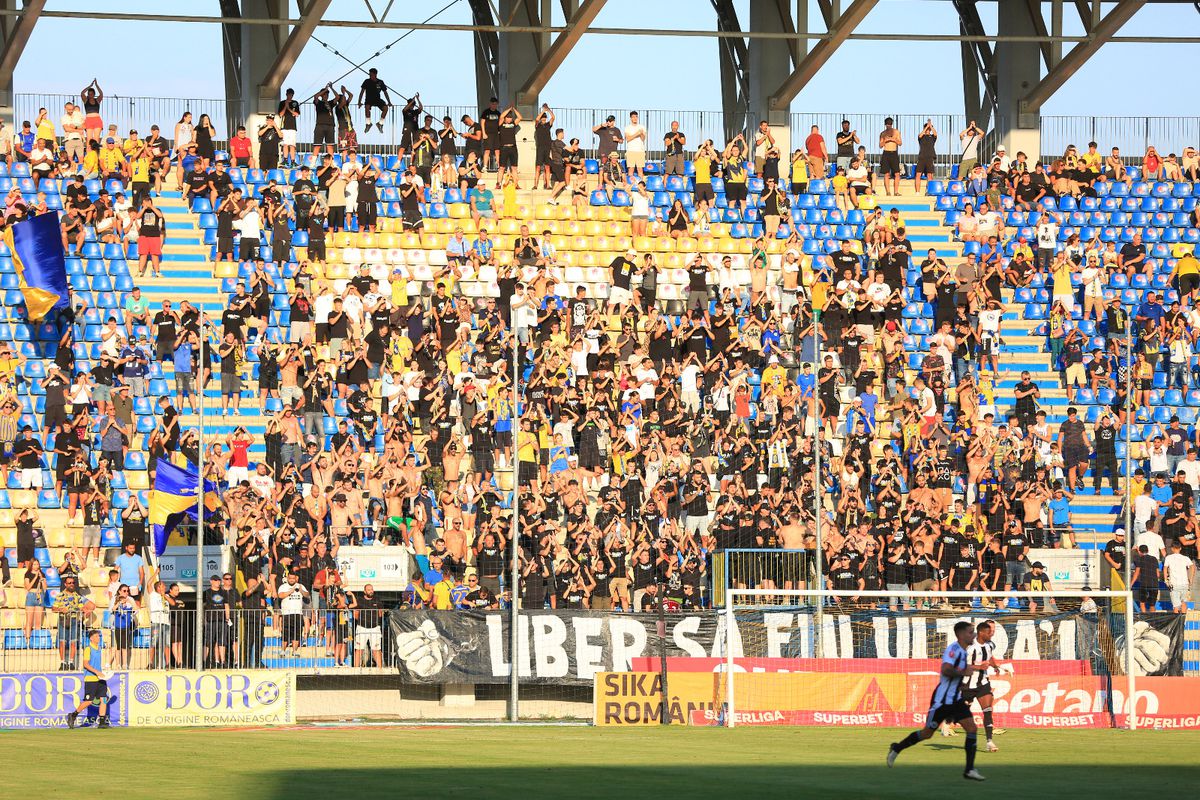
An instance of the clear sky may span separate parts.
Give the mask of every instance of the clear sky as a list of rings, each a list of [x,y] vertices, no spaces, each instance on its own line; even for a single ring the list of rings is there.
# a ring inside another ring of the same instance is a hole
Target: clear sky
[[[39,23],[15,72],[17,93],[75,93],[95,76],[110,95],[209,98],[223,97],[221,27],[216,25],[44,20]],[[560,107],[596,106],[617,108],[717,110],[721,107],[717,39],[584,36],[545,90],[542,99]],[[847,42],[795,101],[793,111],[942,114],[962,112],[960,49],[955,43],[914,43]],[[1195,64],[1200,45],[1108,44],[1045,107],[1042,113],[1123,116],[1194,114],[1195,92],[1184,77],[1172,78],[1165,64]],[[473,105],[475,97],[472,36],[467,33],[416,32],[372,62],[387,82],[405,93],[419,89],[426,104]],[[709,0],[609,0],[594,24],[604,27],[649,27],[703,29],[716,26]],[[882,0],[859,28],[860,32],[956,33],[958,23],[951,3],[932,0]],[[1147,5],[1122,29],[1122,35],[1200,35],[1200,14],[1191,3]],[[286,83],[303,95],[344,73],[350,65],[314,41],[307,47]],[[315,36],[346,55],[361,61],[397,38],[403,32],[390,30],[319,28]],[[217,0],[170,2],[122,0],[120,11],[155,13],[217,13]],[[394,0],[389,20],[421,21],[451,0]],[[331,12],[346,17],[369,19],[364,0],[334,0]],[[84,10],[116,5],[106,0],[49,0],[49,9]],[[457,0],[437,21],[469,24],[470,14],[466,0]],[[1082,31],[1072,3],[1066,3],[1064,33],[1075,35]],[[987,29],[994,31],[995,3],[980,5]],[[737,0],[743,26],[748,24],[748,0]],[[555,24],[562,24],[560,4],[555,0]],[[379,11],[389,0],[370,0]],[[815,1],[809,17],[820,20]],[[345,79],[356,88],[362,76]]]

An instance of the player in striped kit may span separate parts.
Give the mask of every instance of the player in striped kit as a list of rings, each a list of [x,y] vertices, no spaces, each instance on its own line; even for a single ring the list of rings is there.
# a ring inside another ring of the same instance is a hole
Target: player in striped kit
[[[947,647],[942,660],[939,682],[933,693],[925,726],[921,729],[913,732],[900,742],[891,744],[887,757],[888,767],[893,766],[898,755],[905,749],[930,738],[942,722],[956,722],[961,725],[966,733],[965,749],[966,761],[963,777],[970,780],[983,781],[984,777],[974,768],[977,729],[968,704],[962,698],[962,688],[964,679],[988,667],[969,664],[967,650],[975,640],[976,630],[970,622],[958,621],[954,627],[955,641]]]
[[[962,698],[969,708],[973,701],[977,701],[982,709],[986,740],[985,748],[987,752],[997,752],[998,748],[993,741],[994,731],[992,710],[993,702],[993,694],[987,670],[992,668],[999,672],[1005,667],[994,659],[995,644],[992,640],[996,624],[990,620],[985,620],[977,625],[975,641],[967,648],[968,665],[976,669],[963,680]]]

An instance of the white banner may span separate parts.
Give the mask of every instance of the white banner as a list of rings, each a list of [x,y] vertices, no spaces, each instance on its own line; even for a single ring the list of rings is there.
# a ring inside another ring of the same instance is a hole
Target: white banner
[[[403,591],[409,583],[412,555],[407,548],[396,546],[363,547],[357,546],[341,546],[337,553],[338,568],[344,587],[358,591],[369,582],[376,590],[389,591]]]
[[[171,546],[157,560],[160,579],[169,586],[172,582],[179,582],[186,591],[194,590],[197,574],[196,552],[194,547]],[[220,576],[226,569],[226,549],[220,546],[205,546],[202,551],[203,577],[205,581],[211,576]]]
[[[1041,562],[1054,590],[1081,591],[1085,586],[1091,589],[1101,588],[1100,561],[1100,551],[1092,549],[1065,549],[1035,548],[1029,550],[1027,557],[1028,563]]]

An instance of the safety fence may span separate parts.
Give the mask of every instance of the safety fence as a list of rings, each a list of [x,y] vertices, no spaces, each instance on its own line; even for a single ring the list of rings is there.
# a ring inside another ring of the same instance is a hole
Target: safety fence
[[[1200,146],[1200,116],[1063,116],[1041,116],[1042,156],[1047,159],[1064,152],[1071,143],[1084,150],[1089,141],[1096,141],[1105,152],[1116,145],[1127,160],[1138,161],[1150,145],[1162,153],[1181,152],[1187,145]],[[892,116],[903,140],[900,155],[910,162],[918,154],[918,136],[928,121],[938,134],[934,148],[939,167],[957,165],[961,151],[959,135],[969,122],[963,114],[804,112],[790,114],[791,148],[801,148],[814,125],[824,137],[831,157],[836,153],[835,137],[845,119],[869,154],[877,154],[884,117]],[[745,131],[748,139],[756,123],[743,112],[728,114],[721,111],[555,107],[555,126],[564,128],[567,138],[578,137],[585,152],[593,157],[598,142],[591,130],[612,114],[621,129],[629,122],[629,111],[637,110],[647,131],[650,156],[660,156],[662,137],[676,120],[687,138],[689,151],[708,138],[721,147],[730,131]],[[153,123],[160,127],[162,136],[172,140],[176,123],[189,111],[195,124],[204,113],[210,116],[219,146],[243,123],[238,101],[207,98],[172,98],[109,95],[100,108],[105,125],[116,124],[118,134],[125,136],[134,128],[144,137]],[[401,140],[403,98],[396,97],[381,130],[363,130],[363,111],[352,102],[351,113],[358,132],[360,150],[370,153],[394,152]],[[77,95],[23,93],[14,95],[14,114],[17,127],[23,120],[35,121],[39,108],[45,108],[56,125],[66,102],[80,103]],[[481,110],[475,106],[430,104],[424,107],[439,128],[443,116],[449,116],[457,130],[465,114],[478,121]],[[310,147],[316,114],[310,98],[304,98],[297,122],[299,142]],[[371,122],[380,122],[375,110]]]

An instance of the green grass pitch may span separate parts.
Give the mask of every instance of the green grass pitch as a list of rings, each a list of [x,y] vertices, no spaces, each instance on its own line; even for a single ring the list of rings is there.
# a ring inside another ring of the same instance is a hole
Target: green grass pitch
[[[939,736],[902,754],[893,770],[884,764],[888,744],[904,735],[892,729],[762,728],[655,728],[613,729],[582,727],[378,727],[332,728],[303,726],[287,729],[149,729],[0,731],[5,766],[4,793],[7,797],[220,798],[296,800],[303,797],[522,798],[770,798],[774,797],[855,798],[1101,798],[1147,796],[1193,796],[1200,779],[1200,732],[1011,731],[997,738],[1000,754],[979,753],[977,768],[989,779],[980,785],[962,780],[962,735],[948,740]]]

